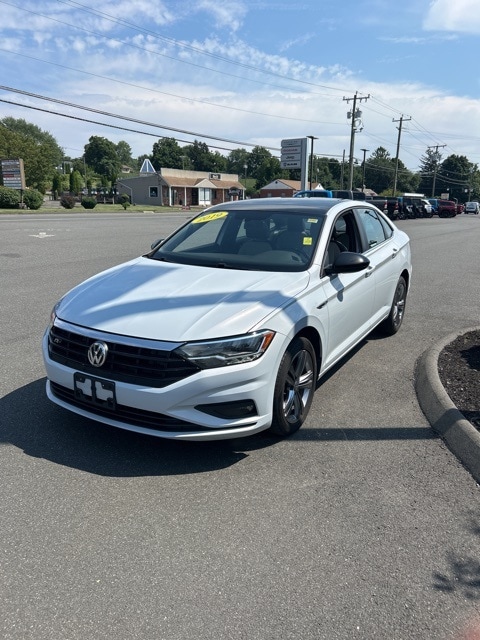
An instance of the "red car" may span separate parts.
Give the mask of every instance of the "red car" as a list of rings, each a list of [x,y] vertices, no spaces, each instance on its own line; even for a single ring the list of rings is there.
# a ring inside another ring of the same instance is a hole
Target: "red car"
[[[455,217],[457,213],[457,206],[454,201],[439,199],[438,202],[438,216],[441,218],[451,217]]]

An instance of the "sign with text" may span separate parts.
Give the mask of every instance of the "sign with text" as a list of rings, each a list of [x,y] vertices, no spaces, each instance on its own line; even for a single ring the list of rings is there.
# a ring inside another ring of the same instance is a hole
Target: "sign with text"
[[[307,138],[298,138],[296,139],[285,139],[281,141],[281,158],[280,160],[281,168],[288,169],[301,169],[301,188],[306,189],[307,173]]]
[[[1,175],[3,186],[15,189],[22,190],[26,189],[25,181],[23,159],[2,159],[0,164],[1,170]]]

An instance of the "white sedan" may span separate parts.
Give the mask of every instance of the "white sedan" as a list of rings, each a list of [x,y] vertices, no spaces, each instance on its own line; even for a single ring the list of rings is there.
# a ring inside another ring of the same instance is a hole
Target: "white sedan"
[[[55,306],[42,344],[47,377],[47,395],[52,401],[70,411],[113,426],[160,437],[189,440],[210,440],[245,436],[269,429],[275,436],[288,436],[300,428],[308,414],[318,380],[378,325],[387,336],[397,332],[402,323],[412,270],[409,237],[370,203],[328,198],[272,198],[223,203],[205,210],[140,257],[96,275],[71,290]]]

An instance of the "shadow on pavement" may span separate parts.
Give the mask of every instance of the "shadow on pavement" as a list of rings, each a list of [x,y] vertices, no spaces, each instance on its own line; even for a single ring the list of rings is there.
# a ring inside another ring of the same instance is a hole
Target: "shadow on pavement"
[[[480,600],[480,561],[472,557],[465,557],[465,555],[460,555],[451,550],[446,555],[446,559],[448,566],[447,570],[443,573],[437,572],[433,573],[434,583],[433,587],[437,590],[471,600]],[[466,530],[477,538],[477,547],[480,540],[480,514],[469,514]]]
[[[0,400],[0,444],[16,446],[32,457],[41,458],[66,466],[105,476],[122,477],[153,475],[170,475],[203,473],[225,468],[235,464],[246,458],[249,452],[274,446],[280,441],[265,432],[245,438],[210,442],[182,442],[152,437],[115,428],[82,417],[56,406],[47,399],[45,392],[45,377],[12,392]],[[299,442],[343,440],[416,440],[436,437],[431,428],[309,428],[305,427],[284,442]]]

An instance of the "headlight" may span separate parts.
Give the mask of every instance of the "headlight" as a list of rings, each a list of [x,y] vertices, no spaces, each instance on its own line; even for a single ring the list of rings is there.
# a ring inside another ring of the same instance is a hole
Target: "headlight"
[[[255,333],[224,339],[208,341],[187,343],[176,349],[175,353],[195,363],[202,368],[211,368],[243,364],[260,358],[265,352],[273,339],[275,332],[266,330],[261,332]]]
[[[54,306],[51,311],[50,316],[50,320],[48,325],[47,330],[49,330],[53,327],[55,319],[56,319],[56,312],[62,301],[62,299],[60,299]]]

